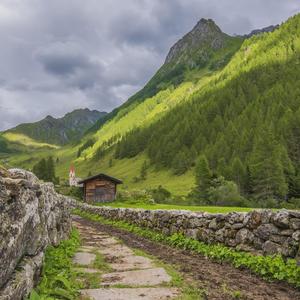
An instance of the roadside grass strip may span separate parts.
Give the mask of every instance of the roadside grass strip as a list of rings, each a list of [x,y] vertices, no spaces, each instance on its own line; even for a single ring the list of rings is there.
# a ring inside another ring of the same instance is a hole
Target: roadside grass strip
[[[87,219],[109,225],[129,231],[140,236],[178,248],[195,252],[220,263],[225,262],[232,264],[235,268],[245,268],[269,281],[277,280],[281,281],[285,281],[296,287],[300,288],[300,269],[295,259],[286,259],[285,261],[281,255],[268,256],[257,255],[233,249],[220,244],[208,244],[186,237],[179,233],[169,236],[147,229],[136,226],[123,221],[117,221],[106,219],[100,216],[75,209],[73,213]]]
[[[76,252],[80,245],[80,238],[77,230],[73,228],[69,239],[61,242],[57,247],[50,246],[46,249],[45,260],[42,273],[41,280],[37,287],[31,293],[28,300],[41,300],[64,299],[74,299],[78,296],[80,287],[78,282],[76,281],[77,273],[73,267],[72,258]]]

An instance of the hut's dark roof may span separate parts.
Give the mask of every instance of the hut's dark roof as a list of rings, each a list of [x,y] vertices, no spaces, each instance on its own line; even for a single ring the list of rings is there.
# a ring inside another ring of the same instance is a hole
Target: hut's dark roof
[[[118,179],[107,175],[102,173],[86,178],[81,180],[77,183],[81,184],[95,179],[106,179],[113,182],[117,184],[121,184],[123,183],[122,181]]]

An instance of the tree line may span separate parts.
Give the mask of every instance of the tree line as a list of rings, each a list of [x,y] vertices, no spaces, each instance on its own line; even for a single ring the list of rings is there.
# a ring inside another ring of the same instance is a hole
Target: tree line
[[[47,182],[52,182],[56,184],[60,183],[59,182],[59,178],[57,176],[56,178],[55,167],[54,161],[52,156],[47,157],[49,158],[43,158],[34,165],[32,170],[35,175],[40,179]]]

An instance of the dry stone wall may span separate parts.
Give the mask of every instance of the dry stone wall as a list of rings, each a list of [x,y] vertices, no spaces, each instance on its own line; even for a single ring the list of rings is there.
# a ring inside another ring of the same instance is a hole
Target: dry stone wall
[[[43,260],[45,248],[49,245],[58,245],[61,240],[68,237],[71,227],[70,208],[66,197],[60,195],[55,192],[53,184],[40,182],[35,175],[29,172],[18,169],[12,169],[8,171],[0,168],[0,300],[12,299],[16,300],[25,298],[38,280]]]
[[[300,236],[300,211],[292,211],[282,210],[278,212],[274,212],[271,210],[258,210],[246,213],[213,214],[200,212],[198,213],[186,211],[129,209],[120,208],[98,207],[82,203],[76,201],[72,201],[72,205],[84,211],[102,216],[109,219],[125,221],[132,224],[161,232],[167,235],[180,232],[189,237],[208,243],[220,243],[241,250],[265,254],[281,254],[285,257],[295,258],[300,260],[300,250],[299,246]]]

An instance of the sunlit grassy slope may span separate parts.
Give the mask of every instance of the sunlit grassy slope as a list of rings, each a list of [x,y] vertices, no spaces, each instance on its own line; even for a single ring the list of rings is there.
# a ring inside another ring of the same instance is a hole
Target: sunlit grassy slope
[[[2,135],[8,142],[15,143],[26,146],[32,148],[45,148],[45,147],[53,149],[57,149],[60,147],[59,146],[51,144],[46,143],[38,142],[31,138],[25,135],[17,133],[16,133],[7,132]]]
[[[145,127],[161,117],[168,111],[178,104],[189,99],[191,92],[194,91],[195,87],[192,83],[188,82],[181,85],[177,89],[169,88],[160,92],[153,97],[147,99],[143,102],[139,104],[135,103],[125,108],[118,113],[115,118],[106,123],[105,125],[92,136],[97,140],[94,146],[83,152],[81,160],[85,157],[90,158],[94,155],[96,150],[105,142],[117,135],[123,135],[129,131],[138,127]],[[206,78],[202,80],[205,82]]]

